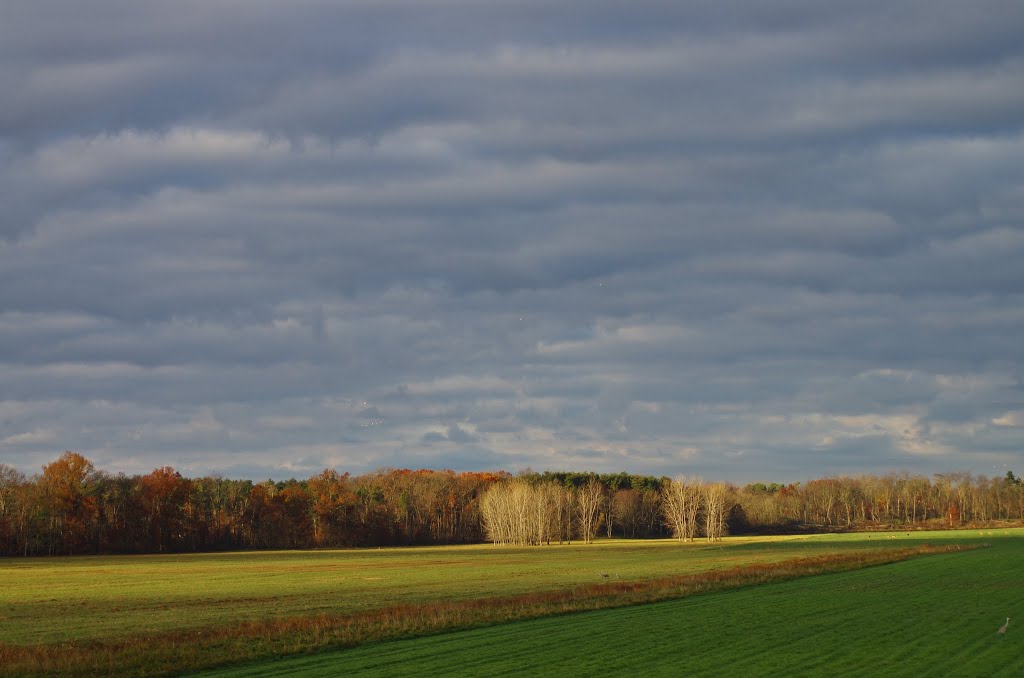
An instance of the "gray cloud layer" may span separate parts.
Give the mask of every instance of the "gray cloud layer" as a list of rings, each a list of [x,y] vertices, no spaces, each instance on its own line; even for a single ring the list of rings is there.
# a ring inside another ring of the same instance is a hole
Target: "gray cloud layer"
[[[1019,2],[775,2],[369,2],[7,2],[0,15],[0,460],[30,471],[70,447],[108,469],[143,472],[168,463],[188,472],[282,477],[338,467],[571,468],[790,480],[835,473],[891,470],[1002,472],[1020,461],[1024,427],[1024,8]]]

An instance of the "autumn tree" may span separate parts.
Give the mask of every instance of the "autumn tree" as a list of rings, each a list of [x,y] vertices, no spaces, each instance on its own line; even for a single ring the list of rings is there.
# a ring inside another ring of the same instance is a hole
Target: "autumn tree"
[[[142,478],[140,485],[140,499],[146,518],[149,547],[158,552],[163,552],[174,548],[175,542],[180,541],[185,531],[185,507],[189,494],[190,482],[169,466],[156,469]]]
[[[715,541],[727,530],[781,530],[794,527],[957,525],[1024,519],[1024,485],[1013,471],[993,478],[957,472],[926,477],[912,474],[824,478],[801,483],[753,483],[739,490],[728,485],[618,473],[556,472],[524,473],[514,479],[507,473],[462,473],[427,470],[386,470],[353,477],[329,469],[306,480],[253,482],[215,477],[185,478],[168,466],[144,475],[105,474],[80,455],[69,451],[31,477],[0,463],[0,555],[29,555],[359,545],[474,542],[486,538],[500,543],[545,544],[578,536],[591,541],[603,523],[631,536],[665,536],[667,526],[678,539],[693,539],[700,533]],[[679,490],[702,490],[680,501]]]
[[[48,537],[47,553],[74,553],[83,551],[91,540],[96,514],[96,500],[92,493],[95,470],[91,462],[78,453],[66,451],[59,459],[44,466],[39,483],[43,502],[43,510],[47,524]]]
[[[839,504],[841,489],[840,483],[834,477],[809,481],[804,487],[805,511],[809,522],[830,526],[835,524],[835,518]]]
[[[18,521],[20,490],[25,484],[26,480],[24,474],[5,464],[0,464],[0,553],[9,553],[17,551],[18,534]]]
[[[349,487],[349,473],[341,474],[331,469],[327,469],[307,481],[307,487],[311,500],[312,540],[318,546],[347,544],[351,542],[350,526],[351,514],[355,508],[356,497]]]
[[[312,539],[313,533],[312,524],[311,497],[300,482],[293,480],[286,483],[272,498],[271,503],[275,506],[278,523],[277,543],[284,548],[306,548],[313,545]]]

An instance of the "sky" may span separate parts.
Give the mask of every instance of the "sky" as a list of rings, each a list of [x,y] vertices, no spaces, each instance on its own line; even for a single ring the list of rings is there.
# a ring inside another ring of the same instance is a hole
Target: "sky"
[[[329,467],[358,474],[386,467],[468,470],[583,470],[784,482],[859,473],[1024,472],[1024,2],[1007,1],[605,0],[4,0],[0,12],[0,460],[29,474],[71,449],[108,472],[143,473],[168,464],[188,476],[214,473],[252,479],[307,477]]]

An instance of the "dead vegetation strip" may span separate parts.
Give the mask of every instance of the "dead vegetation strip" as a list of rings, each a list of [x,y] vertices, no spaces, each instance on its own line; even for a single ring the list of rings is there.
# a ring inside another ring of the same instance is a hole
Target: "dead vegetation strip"
[[[311,652],[329,647],[352,647],[374,641],[426,635],[505,622],[676,599],[692,595],[892,563],[920,556],[975,548],[979,546],[935,546],[928,544],[916,547],[797,558],[774,563],[742,565],[719,570],[636,581],[602,581],[566,589],[502,597],[394,605],[376,610],[340,615],[326,614],[257,620],[225,626],[137,635],[113,640],[31,645],[0,644],[0,672],[9,675],[167,675],[293,653]]]

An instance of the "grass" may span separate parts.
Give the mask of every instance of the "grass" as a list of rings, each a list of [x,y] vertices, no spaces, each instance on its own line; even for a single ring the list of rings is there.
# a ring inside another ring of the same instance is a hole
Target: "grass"
[[[708,586],[722,588],[765,581],[765,566],[779,576],[797,576],[813,571],[816,558],[832,567],[852,567],[870,552],[923,543],[918,534],[888,540],[885,535],[827,535],[793,538],[731,539],[716,545],[622,541],[564,547],[518,549],[487,546],[437,548],[21,560],[0,561],[0,657],[9,672],[163,672],[340,644],[353,644],[396,635],[414,635],[477,624],[682,595]],[[971,534],[931,533],[929,541],[963,542]],[[598,578],[598,571],[617,572],[621,579],[606,583]],[[801,567],[779,564],[796,558],[806,561]],[[680,584],[688,576],[705,585]]]
[[[524,621],[441,635],[372,644],[357,648],[261,662],[210,672],[210,676],[339,675],[615,675],[641,672],[645,675],[932,676],[1024,676],[1024,587],[1020,587],[1020,572],[1024,571],[1024,531],[1016,530],[985,537],[992,547],[954,552],[874,567],[717,592],[660,603]],[[1003,639],[994,633],[1007,616],[1020,620]]]
[[[230,624],[240,621],[312,615],[354,613],[400,604],[472,599],[568,588],[598,580],[598,571],[617,573],[628,582],[723,568],[739,564],[776,562],[795,557],[853,551],[878,545],[860,540],[823,540],[817,537],[731,539],[721,544],[679,544],[668,541],[612,541],[586,545],[508,548],[485,545],[432,548],[258,552],[207,554],[17,559],[0,559],[0,640],[10,643],[50,643],[118,638],[127,634],[181,630]],[[885,546],[905,543],[896,539]]]

